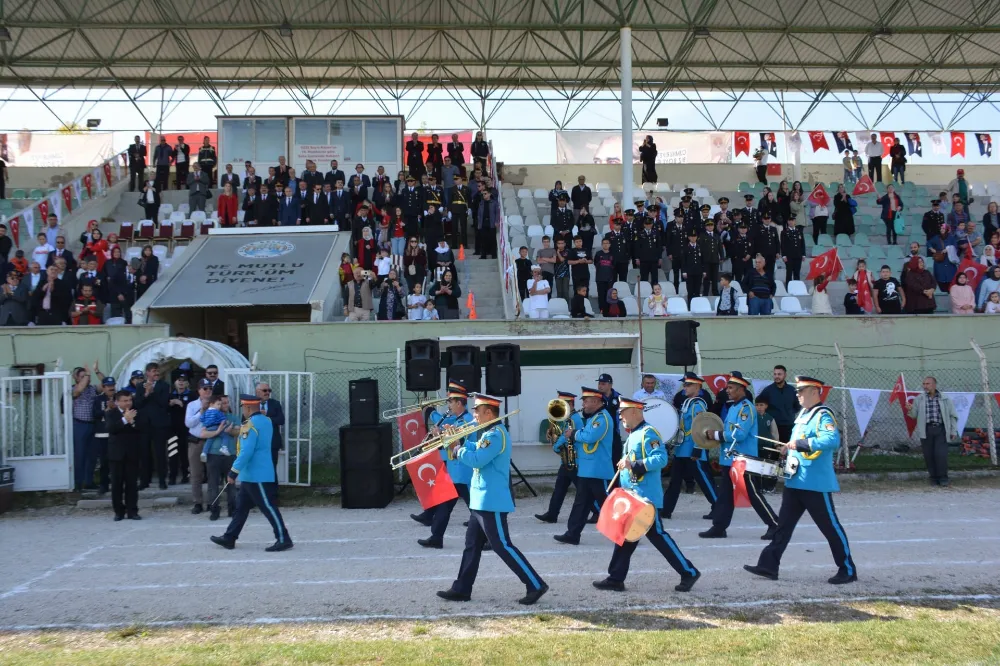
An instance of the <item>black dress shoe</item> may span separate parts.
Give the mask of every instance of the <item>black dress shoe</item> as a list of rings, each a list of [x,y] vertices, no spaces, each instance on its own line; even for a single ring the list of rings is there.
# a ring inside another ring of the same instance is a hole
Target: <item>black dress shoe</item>
[[[859,580],[856,574],[849,575],[845,573],[838,573],[838,574],[828,579],[828,583],[836,585],[846,584]]]
[[[535,514],[534,517],[540,521],[546,523],[556,523],[558,519],[557,517],[554,517],[547,513],[540,514]]]
[[[592,586],[600,590],[613,591],[621,592],[626,590],[623,582],[613,580],[609,578],[599,581],[593,581]]]
[[[554,535],[554,540],[561,543],[571,545],[579,545],[579,538],[575,538],[570,535],[566,534],[559,535]]]
[[[217,521],[220,517],[220,507],[212,507],[209,518],[212,521]]]
[[[699,571],[695,576],[682,576],[680,583],[675,586],[675,591],[682,592],[689,592],[693,586],[702,575]]]
[[[126,517],[123,515],[115,515],[114,520],[116,522],[121,521]]]
[[[439,540],[429,538],[427,539],[418,539],[417,543],[423,547],[429,548],[442,549],[443,547],[443,542]]]
[[[776,581],[778,580],[778,573],[766,570],[756,565],[744,565],[744,570],[761,577]]]
[[[468,527],[469,525],[469,521],[464,521],[463,523],[463,527]]]
[[[769,528],[764,535],[760,536],[761,540],[772,541],[776,534],[776,528]]]
[[[203,508],[202,504],[195,504],[192,509],[191,512],[193,515],[197,515],[203,512]]]
[[[493,549],[491,545],[487,542],[488,543],[485,543],[483,547],[483,551],[492,551]]]
[[[699,537],[704,538],[726,538],[727,536],[726,530],[714,526],[706,531],[699,533]]]
[[[712,520],[713,518],[712,514],[710,513],[709,513],[702,516],[702,519],[707,520]]]
[[[131,514],[126,517],[130,520],[140,520],[142,519],[140,515],[136,513],[135,514]]]
[[[439,591],[436,593],[438,597],[450,601],[455,601],[466,602],[471,600],[471,594],[463,594],[450,589],[449,590]]]
[[[587,524],[595,524],[598,522],[599,516],[598,514],[594,514],[587,520]]]
[[[659,513],[659,517],[662,519],[671,519],[672,514],[670,513],[665,512],[661,510]]]
[[[279,552],[287,550],[293,548],[293,542],[289,540],[283,542],[277,541],[269,547],[265,548],[265,552]]]
[[[941,487],[949,487],[950,483],[948,479],[943,479],[938,482],[938,486]]]
[[[186,484],[190,483],[190,477],[188,476],[184,476],[181,481],[181,484]]]
[[[224,538],[226,537],[215,536],[211,536],[210,539],[212,542],[225,548],[230,550],[234,549],[236,545],[235,541]]]
[[[686,494],[687,494],[691,495],[695,493],[695,491],[694,487],[688,487],[686,490]]]
[[[165,481],[159,483],[159,489],[164,490],[168,489],[168,486],[166,482]]]
[[[530,590],[523,598],[519,599],[519,603],[523,605],[533,605],[549,590],[549,586],[547,584],[543,583],[541,587],[537,589]]]
[[[411,519],[427,527],[429,527],[432,521],[429,518],[425,518],[417,514],[410,514]]]

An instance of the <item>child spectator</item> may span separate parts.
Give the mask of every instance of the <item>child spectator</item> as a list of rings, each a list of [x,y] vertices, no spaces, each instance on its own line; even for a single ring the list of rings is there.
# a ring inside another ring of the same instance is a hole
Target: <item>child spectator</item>
[[[576,292],[571,301],[571,317],[576,318],[591,319],[592,317],[586,310],[587,293],[588,289],[587,285],[580,284],[576,286]]]
[[[653,288],[652,294],[647,299],[647,309],[651,316],[667,316],[666,307],[666,300],[662,293],[662,287],[657,283]]]
[[[990,293],[988,300],[986,303],[984,312],[987,314],[1000,314],[1000,292],[993,291],[995,292]]]
[[[346,303],[347,295],[347,285],[353,278],[353,269],[350,254],[346,252],[344,252],[341,257],[339,270],[339,274],[342,294],[342,298]]]
[[[843,166],[843,178],[845,183],[854,182],[854,172],[853,161],[848,150],[845,150],[842,162]]]
[[[844,298],[844,306],[847,315],[861,315],[865,314],[858,302],[858,284],[857,280],[853,278],[849,278],[846,282],[847,283],[848,291]]]
[[[532,273],[532,277],[528,282],[527,287],[529,295],[529,308],[530,312],[524,313],[528,315],[532,318],[548,318],[548,303],[551,287],[548,281],[544,279],[540,266],[536,264],[531,267]]]
[[[388,275],[392,267],[392,260],[389,255],[390,251],[388,247],[381,247],[379,251],[379,256],[375,261],[375,266],[378,282],[381,283]]]
[[[220,433],[224,430],[227,418],[222,409],[223,395],[216,395],[210,400],[208,409],[204,410],[200,417],[200,421],[206,438],[200,458],[205,463],[211,450],[215,444],[223,455],[231,455],[228,447],[221,441],[214,441],[220,438]]]
[[[433,299],[428,299],[425,305],[422,318],[424,321],[439,320],[440,318],[439,314],[435,306],[435,303]]]
[[[821,275],[814,278],[814,288],[812,298],[811,310],[812,314],[823,314],[832,315],[832,308],[827,290],[828,282],[825,275]]]
[[[414,284],[413,292],[407,298],[408,320],[417,321],[424,319],[424,309],[428,299],[422,292],[422,284]]]
[[[528,255],[528,248],[522,245],[519,249],[519,256],[515,261],[516,273],[519,295],[521,301],[525,300],[528,296],[527,289],[527,283],[531,276],[531,267],[532,263]]]
[[[732,273],[723,273],[720,277],[720,295],[717,304],[717,316],[738,316],[738,295],[735,289],[731,285],[734,277]]]
[[[236,447],[230,428],[238,428],[238,422],[228,416],[228,396],[221,395],[212,397],[209,407],[201,417],[206,440],[201,456],[202,461],[207,463],[207,492],[214,502],[209,505],[211,521],[219,520],[220,508],[214,501],[220,494],[220,483],[224,484],[235,459]],[[228,512],[231,517],[235,511],[236,493],[233,484],[228,484],[225,488]],[[215,422],[214,426],[205,425]]]
[[[859,181],[862,175],[862,161],[858,151],[854,149],[852,157],[852,162],[854,170],[854,181],[855,183]]]
[[[758,395],[755,399],[755,405],[758,416],[758,432],[764,432],[769,433],[768,437],[775,440],[779,440],[779,433],[778,428],[773,416],[767,412],[769,405],[769,398],[765,395]]]

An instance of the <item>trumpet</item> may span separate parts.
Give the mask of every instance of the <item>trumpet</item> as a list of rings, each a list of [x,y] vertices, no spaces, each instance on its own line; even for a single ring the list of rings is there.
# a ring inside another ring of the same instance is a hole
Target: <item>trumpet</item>
[[[440,398],[420,402],[409,406],[386,410],[382,412],[382,418],[388,420],[416,412],[421,412],[428,407],[441,405],[447,402],[448,398]]]
[[[547,417],[550,423],[547,433],[548,440],[554,444],[564,431],[563,425],[571,416],[573,412],[567,401],[560,399],[552,399],[547,406]],[[575,444],[571,441],[567,441],[559,453],[564,465],[571,470],[577,467]]]
[[[518,413],[519,409],[507,414],[501,415],[496,418],[480,424],[471,424],[458,428],[450,429],[435,437],[428,439],[419,445],[412,447],[392,456],[390,460],[391,468],[395,471],[440,449],[447,447],[456,442]]]

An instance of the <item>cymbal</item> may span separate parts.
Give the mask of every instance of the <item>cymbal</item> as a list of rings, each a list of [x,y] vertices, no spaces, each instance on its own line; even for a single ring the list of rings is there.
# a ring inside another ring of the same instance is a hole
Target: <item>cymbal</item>
[[[692,438],[697,448],[709,450],[718,448],[721,443],[713,439],[709,439],[704,436],[705,430],[722,431],[724,428],[723,422],[719,416],[711,412],[702,412],[695,416],[692,423]]]

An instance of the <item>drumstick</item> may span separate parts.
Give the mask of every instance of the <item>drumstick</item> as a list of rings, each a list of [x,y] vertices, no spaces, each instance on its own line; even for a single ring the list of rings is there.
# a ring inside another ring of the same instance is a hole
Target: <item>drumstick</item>
[[[762,440],[776,444],[780,446],[786,446],[786,443],[783,442],[758,435],[757,437]]]
[[[606,489],[606,493],[610,493],[610,492],[619,476],[620,472],[618,469]]]

